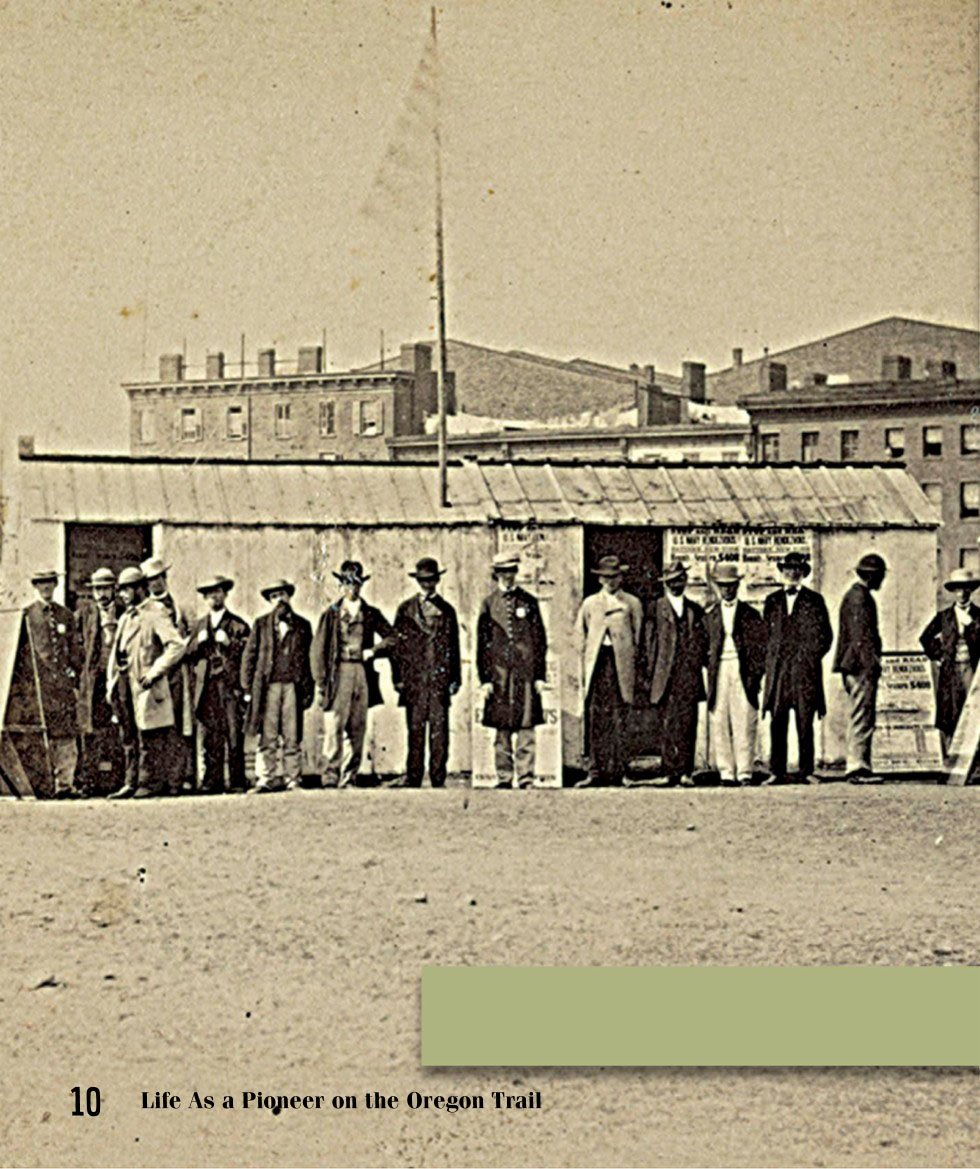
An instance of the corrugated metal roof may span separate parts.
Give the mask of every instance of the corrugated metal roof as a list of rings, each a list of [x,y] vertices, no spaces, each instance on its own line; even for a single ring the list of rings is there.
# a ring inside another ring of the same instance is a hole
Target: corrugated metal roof
[[[548,524],[647,525],[666,527],[767,525],[818,528],[937,527],[940,515],[905,469],[886,466],[641,465],[532,463],[469,463],[449,468],[450,509],[439,508],[436,466],[394,463],[280,464],[156,461],[44,456],[21,461],[26,516],[37,521],[308,526],[422,526],[503,522]]]

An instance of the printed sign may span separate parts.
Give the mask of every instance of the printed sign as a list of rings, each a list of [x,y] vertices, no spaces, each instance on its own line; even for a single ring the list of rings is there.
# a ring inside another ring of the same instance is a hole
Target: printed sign
[[[883,773],[906,771],[941,770],[943,765],[940,734],[933,724],[934,702],[932,672],[928,658],[922,652],[884,653],[877,695],[875,732],[873,742],[874,769]]]
[[[557,788],[562,787],[562,764],[560,658],[548,655],[546,685],[541,695],[544,721],[535,731],[535,770],[534,787]],[[472,787],[495,787],[498,781],[495,765],[494,742],[496,731],[483,725],[484,699],[477,684],[474,688],[472,720]]]
[[[679,558],[689,566],[689,580],[694,585],[705,585],[707,567],[725,563],[738,565],[744,575],[746,587],[776,585],[780,580],[775,561],[790,552],[799,552],[813,559],[813,532],[800,528],[693,528],[668,531],[665,548],[665,563]]]
[[[516,551],[520,558],[517,583],[542,598],[548,598],[554,591],[556,566],[556,541],[560,535],[555,531],[532,526],[498,529],[498,551]]]

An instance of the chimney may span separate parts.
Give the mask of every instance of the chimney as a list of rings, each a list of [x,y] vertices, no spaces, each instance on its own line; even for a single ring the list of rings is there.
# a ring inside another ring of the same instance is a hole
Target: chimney
[[[909,357],[901,355],[884,355],[882,359],[882,381],[902,381],[911,379],[912,369],[912,363]]]
[[[274,348],[268,348],[258,350],[258,377],[275,377],[276,353]]]
[[[432,346],[424,343],[411,343],[400,346],[399,368],[405,371],[412,372],[417,375],[432,372]]]
[[[743,348],[737,347],[732,349],[732,366],[737,369],[741,367],[743,363],[743,356],[744,358]]]
[[[206,359],[206,378],[209,380],[223,380],[225,375],[224,370],[225,361],[223,352],[220,351],[212,353],[208,353]]]
[[[159,380],[164,383],[179,382],[184,380],[184,363],[182,353],[161,355],[159,362]]]
[[[760,393],[768,393],[785,392],[788,384],[788,374],[787,367],[784,363],[774,362],[765,359],[760,367]]]
[[[681,395],[693,402],[704,403],[706,398],[705,385],[705,376],[706,366],[702,363],[686,361],[682,363]]]
[[[18,456],[21,458],[33,457],[35,453],[35,439],[34,435],[20,435],[17,440],[18,450]]]
[[[926,377],[931,380],[955,380],[957,375],[957,367],[954,361],[931,358],[927,358],[925,362],[925,369]]]
[[[321,344],[312,346],[304,346],[299,349],[298,362],[298,374],[319,374],[323,372],[323,348]]]
[[[828,374],[820,372],[808,372],[803,377],[802,382],[802,386],[806,388],[824,386],[828,385]]]

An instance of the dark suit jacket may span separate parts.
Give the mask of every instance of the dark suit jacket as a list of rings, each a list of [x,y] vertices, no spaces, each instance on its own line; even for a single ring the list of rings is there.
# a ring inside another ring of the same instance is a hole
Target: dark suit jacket
[[[678,639],[678,620],[667,596],[662,596],[652,606],[647,624],[647,664],[650,680],[650,700],[653,705],[660,705],[669,690],[673,698],[685,698],[693,703],[701,701],[706,697],[702,671],[707,662],[708,644],[704,608],[685,596],[681,620],[686,628],[686,636]]]
[[[420,597],[416,595],[402,602],[397,611],[394,623],[396,641],[391,657],[393,682],[400,689],[400,705],[416,703],[428,693],[447,706],[451,698],[450,689],[457,690],[461,682],[461,667],[457,611],[443,598],[437,594],[430,599],[440,612],[440,618],[431,624],[423,618]]]
[[[855,582],[847,591],[841,601],[839,616],[837,648],[833,668],[833,672],[861,675],[872,675],[876,677],[880,674],[882,647],[878,623],[877,606],[870,590],[863,582]]]
[[[763,618],[768,630],[765,685],[763,703],[764,711],[782,714],[795,707],[802,722],[816,715],[823,716],[826,712],[822,668],[822,660],[833,644],[833,634],[826,605],[821,595],[802,585],[790,616],[788,612],[785,591],[781,588],[769,594],[765,600]]]
[[[747,697],[752,706],[758,707],[760,687],[765,668],[767,633],[765,622],[753,606],[741,600],[737,600],[736,604],[732,635],[738,656],[740,677]],[[720,602],[707,610],[705,621],[708,639],[707,662],[707,696],[709,711],[715,708],[720,658],[724,642],[724,627]]]
[[[936,726],[947,735],[951,735],[955,729],[966,695],[965,687],[956,664],[956,649],[959,633],[954,606],[948,606],[935,615],[920,636],[920,643],[928,657],[939,664],[936,697]],[[968,609],[973,622],[965,628],[964,639],[969,651],[971,665],[975,670],[980,662],[980,608],[971,603]]]
[[[75,619],[71,611],[53,601],[47,614],[42,601],[36,601],[25,609],[24,619],[33,650],[47,730],[51,735],[69,737],[77,735],[77,688],[81,659]],[[26,658],[26,670],[31,671],[30,656]]]
[[[103,646],[99,607],[93,600],[85,598],[78,602],[75,614],[76,625],[78,630],[80,662],[78,685],[78,720],[80,733],[89,734],[93,729],[93,711],[97,692],[105,699],[105,673],[102,668]],[[117,627],[120,613],[114,601],[111,609]]]
[[[322,691],[321,705],[324,710],[328,710],[336,694],[341,651],[340,638],[341,609],[342,599],[329,606],[321,616],[311,650],[311,669],[316,686]],[[395,642],[394,630],[380,611],[361,598],[364,627],[364,649],[374,649],[375,657],[388,656]],[[379,705],[382,700],[377,674],[372,661],[366,661],[364,665],[367,685],[369,706]]]
[[[261,726],[266,692],[273,664],[275,645],[275,610],[258,617],[249,635],[242,659],[240,682],[242,691],[251,697],[245,728],[247,734],[259,733]],[[310,647],[312,640],[312,627],[306,619],[292,612],[292,627],[286,637],[293,639],[290,658],[294,664],[294,675],[292,681],[296,688],[298,704],[303,711],[312,705],[314,694],[313,678],[310,669]]]
[[[498,588],[489,594],[482,604],[477,623],[477,671],[480,683],[492,683],[492,690],[485,707],[483,725],[509,730],[525,729],[543,722],[542,704],[533,682],[546,680],[547,639],[537,600],[524,589],[515,586],[508,600]]]
[[[212,626],[209,613],[197,620],[191,630],[188,650],[185,659],[193,667],[194,683],[194,713],[200,718],[201,705],[208,682],[220,678],[226,697],[241,698],[241,663],[251,629],[244,620],[225,609],[216,628]],[[218,641],[215,634],[219,631],[225,633],[226,641]],[[200,636],[203,631],[205,638],[202,642]]]

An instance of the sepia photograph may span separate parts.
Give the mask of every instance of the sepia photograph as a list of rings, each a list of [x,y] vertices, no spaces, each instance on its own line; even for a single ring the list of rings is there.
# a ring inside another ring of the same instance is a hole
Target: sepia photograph
[[[980,16],[971,0],[539,0],[279,0],[4,0],[0,5],[0,246],[9,314],[0,336],[0,913],[0,1164],[7,1166],[968,1166],[980,1163],[980,915],[974,897],[980,874]]]

